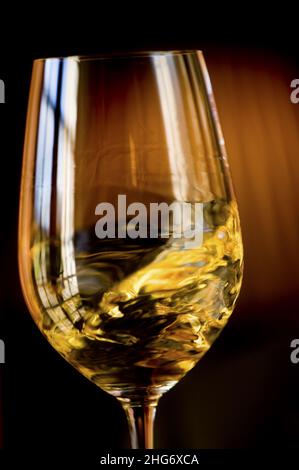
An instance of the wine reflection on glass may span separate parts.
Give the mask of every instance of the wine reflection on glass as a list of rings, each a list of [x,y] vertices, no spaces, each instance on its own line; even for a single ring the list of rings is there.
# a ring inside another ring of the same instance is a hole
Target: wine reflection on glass
[[[20,204],[19,239],[19,265],[23,292],[33,319],[51,345],[75,368],[98,386],[118,399],[127,414],[132,448],[152,448],[154,415],[159,398],[179,381],[204,355],[228,321],[241,286],[243,257],[239,219],[222,136],[209,79],[202,52],[197,51],[165,51],[100,56],[39,59],[34,62],[26,128]],[[189,208],[191,216],[184,219],[183,208]],[[187,219],[187,232],[181,229]],[[197,223],[195,214],[199,207]]]

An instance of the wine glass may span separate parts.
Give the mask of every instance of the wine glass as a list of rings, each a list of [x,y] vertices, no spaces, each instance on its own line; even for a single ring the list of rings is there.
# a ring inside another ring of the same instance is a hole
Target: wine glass
[[[223,140],[203,55],[198,51],[163,51],[42,59],[34,61],[25,139],[20,205],[19,238],[19,265],[23,293],[35,323],[52,346],[76,369],[102,389],[116,397],[128,415],[132,448],[152,448],[154,415],[159,398],[179,381],[204,355],[229,319],[241,286],[243,257],[239,219]]]

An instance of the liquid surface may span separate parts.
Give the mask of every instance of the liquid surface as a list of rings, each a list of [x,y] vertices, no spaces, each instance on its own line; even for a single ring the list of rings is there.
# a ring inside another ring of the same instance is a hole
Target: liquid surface
[[[106,391],[124,399],[134,396],[158,395],[166,391],[191,369],[209,348],[229,319],[241,286],[242,268],[242,246],[237,209],[234,202],[227,204],[222,201],[214,201],[204,204],[204,234],[202,246],[186,249],[182,240],[148,239],[96,239],[93,228],[76,233],[72,239],[63,242],[46,238],[36,230],[31,250],[33,288],[39,307],[38,325],[54,348],[80,372]]]

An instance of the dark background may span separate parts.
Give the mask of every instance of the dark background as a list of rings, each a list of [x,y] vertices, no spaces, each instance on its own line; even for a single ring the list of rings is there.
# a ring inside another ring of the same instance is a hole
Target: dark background
[[[169,13],[162,17],[160,10],[152,8],[126,15],[118,9],[113,13],[91,11],[74,19],[56,10],[52,20],[50,7],[46,5],[29,24],[25,15],[20,27],[15,21],[16,17],[22,19],[23,12],[18,9],[15,15],[2,19],[0,59],[0,77],[6,84],[6,104],[0,106],[1,206],[1,232],[0,337],[6,342],[6,365],[0,367],[0,395],[2,402],[2,420],[0,414],[0,442],[5,448],[88,450],[128,447],[125,416],[117,402],[78,374],[48,345],[33,323],[23,300],[18,277],[17,258],[17,217],[22,151],[32,60],[39,57],[97,53],[114,50],[197,48],[203,50],[210,73],[226,140],[241,213],[245,250],[245,279],[240,299],[234,314],[223,333],[199,365],[160,401],[156,423],[156,447],[183,448],[295,447],[299,437],[299,410],[298,405],[299,367],[290,362],[290,341],[299,336],[297,243],[298,237],[298,190],[299,106],[292,105],[289,98],[291,80],[299,77],[299,48],[297,44],[295,11],[287,11],[273,24],[272,11],[263,16],[249,13],[245,4],[239,18],[223,15],[217,8],[208,14],[201,11],[197,12],[185,4],[188,14],[179,13],[174,20]]]

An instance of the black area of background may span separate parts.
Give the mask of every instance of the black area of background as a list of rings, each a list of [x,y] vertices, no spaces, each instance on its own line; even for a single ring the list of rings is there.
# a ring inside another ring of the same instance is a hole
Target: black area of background
[[[4,446],[10,449],[61,449],[80,450],[127,447],[126,423],[121,409],[113,399],[80,376],[48,345],[34,325],[27,311],[20,289],[17,264],[17,224],[19,189],[25,121],[32,62],[37,57],[60,56],[97,53],[115,50],[196,48],[204,50],[207,58],[210,52],[235,48],[266,49],[290,57],[298,63],[299,51],[295,13],[286,10],[287,19],[273,22],[272,12],[261,18],[257,13],[248,18],[245,4],[238,17],[222,17],[216,6],[208,15],[189,7],[188,13],[180,17],[180,11],[174,20],[170,14],[161,19],[159,10],[152,11],[149,20],[145,22],[148,12],[155,7],[144,7],[140,15],[126,16],[115,7],[115,14],[89,10],[88,15],[80,15],[74,20],[66,15],[62,19],[58,9],[52,15],[52,20],[46,22],[51,5],[41,5],[35,20],[28,23],[26,16],[16,8],[15,15],[0,20],[3,26],[0,32],[0,77],[6,83],[6,104],[0,106],[1,194],[1,215],[0,250],[1,268],[0,333],[6,344],[6,364],[1,369],[1,382],[4,387]],[[237,382],[234,369],[218,372],[222,384],[230,384],[227,388],[219,391],[219,395],[233,393],[235,402],[229,412],[240,415],[240,428],[255,420],[246,416],[242,378],[252,377],[252,389],[247,390],[248,396],[258,394],[253,381],[260,380],[256,356],[265,338],[255,336],[254,324],[247,324],[246,335],[239,331],[232,320],[200,366],[202,379],[196,386],[196,396],[191,393],[193,372],[161,401],[157,419],[157,440],[163,445],[180,446],[180,433],[193,431],[176,429],[176,394],[184,395],[184,387],[188,388],[185,398],[186,409],[191,414],[194,401],[203,408],[202,419],[202,434],[214,417],[205,412],[205,402],[211,395],[215,403],[213,410],[217,415],[217,393],[209,390],[209,367],[216,364],[225,344],[225,354],[233,357],[246,347],[252,354],[248,361],[248,369]],[[258,433],[243,432],[239,440],[229,438],[230,431],[224,421],[221,432],[228,433],[227,446],[235,447],[295,446],[298,439],[298,423],[292,419],[292,408],[295,404],[299,384],[292,365],[286,359],[289,353],[283,339],[294,336],[294,332],[273,327],[272,334],[277,336],[276,346],[271,347],[267,353],[272,375],[285,374],[284,385],[281,390],[272,390],[271,383],[263,385],[269,389],[269,410],[264,408],[264,404],[257,404],[257,413],[264,413],[265,420]],[[283,306],[295,315],[297,306],[291,302]],[[277,407],[285,407],[285,415],[276,415]],[[212,446],[212,442],[203,441],[203,445]],[[17,17],[21,25],[15,23]]]

